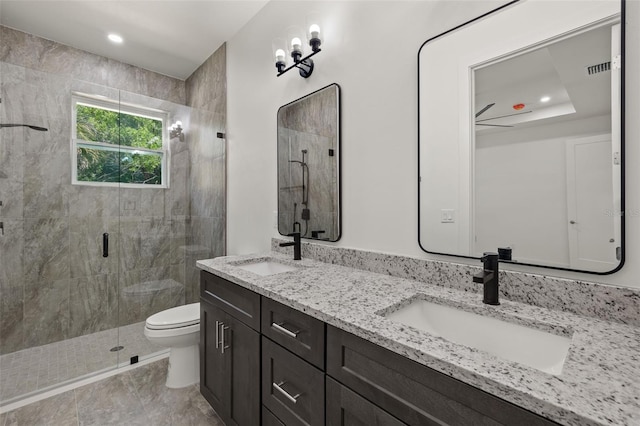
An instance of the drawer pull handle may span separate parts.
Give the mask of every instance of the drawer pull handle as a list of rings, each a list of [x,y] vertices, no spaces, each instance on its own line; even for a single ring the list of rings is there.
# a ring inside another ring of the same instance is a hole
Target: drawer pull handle
[[[294,332],[290,330],[287,329],[280,324],[276,324],[275,322],[271,324],[271,327],[293,338],[297,338],[297,334],[299,330]]]
[[[283,381],[277,384],[274,381],[272,384],[274,389],[278,390],[278,391],[294,404],[297,403],[297,398],[300,397],[300,393],[299,393],[294,396],[291,395],[281,387],[287,382]]]

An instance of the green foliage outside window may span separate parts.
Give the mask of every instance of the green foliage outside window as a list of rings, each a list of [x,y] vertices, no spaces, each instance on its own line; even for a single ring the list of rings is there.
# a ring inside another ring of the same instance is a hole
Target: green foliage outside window
[[[162,153],[157,153],[137,150],[134,148],[141,148],[155,150],[161,150],[163,145],[162,134],[162,121],[150,118],[78,104],[76,104],[76,133],[77,139],[89,142],[100,142],[114,145],[114,149],[94,146],[89,143],[77,142],[77,181],[124,183],[147,184],[158,185],[162,184]]]

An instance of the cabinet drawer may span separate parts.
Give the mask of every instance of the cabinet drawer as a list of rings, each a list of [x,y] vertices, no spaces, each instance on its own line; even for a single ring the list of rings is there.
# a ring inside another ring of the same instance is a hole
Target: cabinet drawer
[[[323,372],[263,336],[262,341],[262,403],[287,426],[304,425],[324,425],[325,381]]]
[[[359,426],[364,425],[405,426],[407,425],[383,410],[337,382],[329,377],[326,377],[326,426]]]
[[[262,296],[262,334],[324,371],[325,347],[325,323],[306,314]]]
[[[260,332],[260,295],[231,282],[205,271],[201,271],[201,298],[218,307],[249,326],[255,330]]]
[[[485,392],[351,334],[340,330],[331,326],[327,326],[327,374],[332,377],[407,424],[414,425],[440,424],[451,425],[509,425],[548,426],[556,423]]]

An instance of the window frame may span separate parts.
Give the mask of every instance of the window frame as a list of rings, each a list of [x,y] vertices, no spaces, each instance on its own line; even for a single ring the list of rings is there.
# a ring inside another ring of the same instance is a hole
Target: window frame
[[[72,185],[77,185],[101,187],[111,187],[155,189],[168,189],[170,178],[169,173],[170,167],[170,143],[168,129],[169,112],[165,111],[122,102],[102,96],[93,96],[88,94],[73,92],[72,97],[72,119],[71,142],[71,171]],[[77,138],[77,105],[107,110],[161,121],[162,127],[162,149],[152,149],[137,147],[130,147],[112,143],[88,141]],[[156,184],[87,181],[78,180],[77,175],[78,148],[84,148],[94,149],[117,152],[136,152],[159,154],[161,158],[161,184]]]

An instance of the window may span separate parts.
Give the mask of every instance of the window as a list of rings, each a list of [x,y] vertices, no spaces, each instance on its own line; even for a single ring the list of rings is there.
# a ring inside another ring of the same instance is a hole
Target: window
[[[73,99],[72,154],[72,174],[73,184],[84,185],[168,188],[168,140],[166,128],[167,116],[166,112],[130,105],[125,105],[114,101],[75,94]]]

